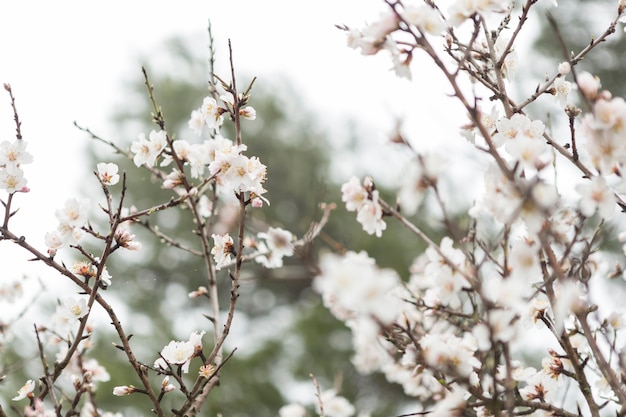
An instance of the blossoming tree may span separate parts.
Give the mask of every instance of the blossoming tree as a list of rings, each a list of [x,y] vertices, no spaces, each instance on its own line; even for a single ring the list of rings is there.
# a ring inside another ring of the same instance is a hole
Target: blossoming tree
[[[526,97],[517,98],[512,89],[515,71],[524,67],[514,48],[538,1],[526,0],[519,10],[511,0],[455,1],[446,9],[437,2],[406,2],[387,0],[381,17],[362,29],[345,27],[349,46],[369,55],[388,52],[396,75],[411,79],[416,59],[428,60],[446,77],[450,94],[468,113],[457,140],[469,141],[484,167],[478,178],[482,183],[463,222],[452,217],[445,183],[448,159],[435,151],[425,152],[398,133],[393,140],[412,156],[394,202],[383,199],[372,177],[350,179],[341,187],[343,201],[366,233],[384,239],[388,221],[398,222],[429,248],[417,254],[406,281],[396,269],[380,268],[369,254],[336,249],[319,257],[314,285],[328,309],[352,331],[353,365],[362,373],[381,373],[415,400],[406,415],[475,416],[626,416],[626,351],[622,306],[597,292],[611,279],[624,278],[623,259],[604,248],[611,224],[619,227],[619,211],[625,211],[623,169],[626,159],[626,102],[601,88],[600,80],[577,66],[614,33],[626,10],[625,0],[616,1],[604,32],[593,38],[584,49],[567,54]],[[251,215],[269,203],[264,184],[269,170],[256,156],[248,155],[240,125],[257,117],[249,103],[251,86],[238,87],[231,57],[229,82],[212,73],[209,93],[188,123],[199,137],[194,141],[178,138],[168,130],[147,74],[146,78],[156,130],[140,134],[128,151],[108,141],[108,145],[151,173],[172,196],[156,206],[135,208],[126,201],[126,177],[114,163],[100,162],[94,172],[104,197],[99,213],[109,221],[105,230],[94,228],[87,215],[87,201],[71,198],[56,214],[58,227],[45,235],[45,250],[19,236],[10,227],[21,192],[28,192],[23,166],[34,160],[26,149],[11,88],[6,84],[15,113],[16,141],[0,143],[0,185],[7,193],[1,238],[12,242],[77,286],[76,294],[63,298],[49,323],[35,326],[34,342],[38,347],[42,371],[22,387],[12,401],[27,401],[23,408],[13,407],[19,415],[104,415],[95,400],[96,385],[110,376],[91,354],[91,313],[96,306],[106,312],[119,338],[115,346],[124,353],[139,383],[115,386],[113,396],[143,395],[147,400],[146,414],[195,416],[228,369],[228,361],[236,351],[224,351],[237,307],[240,276],[249,261],[280,269],[284,259],[319,235],[334,205],[323,205],[323,217],[299,240],[289,231],[271,226],[253,236],[245,229]],[[104,291],[116,282],[107,269],[121,250],[141,250],[132,229],[155,213],[183,206],[194,221],[198,247],[188,247],[159,233],[161,240],[204,259],[206,285],[190,290],[190,298],[207,298],[209,326],[154,350],[153,357],[140,356]],[[312,377],[313,412],[320,416],[349,417],[358,411],[336,388],[323,387]],[[439,243],[415,224],[413,215],[429,202],[448,233]],[[563,110],[553,129],[530,112],[544,100],[555,100]],[[216,212],[227,203],[238,208],[232,231],[216,232]],[[281,417],[306,416],[305,406],[292,402],[278,411]],[[219,305],[217,279],[230,281],[228,305]],[[222,137],[220,128],[228,120],[234,125],[234,139]],[[175,408],[164,410],[163,397],[178,395]],[[68,250],[79,258],[68,267],[64,258]],[[525,353],[531,348],[543,356],[536,362]],[[209,332],[213,338],[211,349],[202,341]],[[49,361],[50,344],[56,345],[54,362]],[[98,250],[87,250],[87,238]],[[563,180],[558,173],[576,172]]]

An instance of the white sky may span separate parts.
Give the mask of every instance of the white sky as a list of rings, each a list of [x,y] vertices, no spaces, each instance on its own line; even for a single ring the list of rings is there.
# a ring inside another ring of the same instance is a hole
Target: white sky
[[[164,40],[176,35],[197,34],[199,39],[206,39],[207,21],[211,20],[221,61],[225,61],[228,37],[233,41],[236,66],[243,72],[257,75],[259,84],[280,76],[293,80],[296,90],[302,92],[305,102],[320,113],[323,121],[336,126],[350,118],[372,129],[370,139],[382,140],[391,127],[395,116],[410,116],[420,127],[420,132],[429,132],[429,126],[440,129],[435,123],[439,112],[424,96],[443,97],[445,90],[427,74],[434,72],[419,69],[415,83],[397,79],[389,70],[391,65],[387,57],[365,57],[346,47],[344,35],[334,24],[346,24],[359,27],[375,19],[385,7],[383,0],[319,0],[310,2],[281,0],[183,1],[176,2],[147,0],[94,2],[72,0],[55,2],[35,1],[4,2],[0,16],[0,82],[12,84],[22,122],[22,131],[36,162],[25,169],[32,193],[17,198],[23,212],[16,222],[38,219],[54,228],[53,208],[61,207],[67,198],[74,195],[74,186],[83,174],[81,152],[88,143],[84,135],[71,124],[75,120],[114,141],[116,129],[107,121],[114,105],[123,100],[122,80],[142,77],[136,66],[138,54],[162,54],[157,48]],[[14,127],[7,93],[0,91],[0,140],[14,140]],[[46,201],[33,211],[31,201]],[[457,125],[447,125],[451,132],[457,132]],[[433,142],[435,136],[423,142]]]

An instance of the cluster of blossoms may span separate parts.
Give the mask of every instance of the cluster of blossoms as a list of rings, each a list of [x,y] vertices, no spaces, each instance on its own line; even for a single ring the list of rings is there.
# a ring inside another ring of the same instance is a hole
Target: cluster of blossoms
[[[454,0],[445,11],[433,3],[388,2],[389,10],[362,30],[346,28],[349,45],[367,55],[388,51],[397,76],[411,78],[410,66],[418,49],[429,55],[445,73],[471,120],[462,134],[492,162],[485,165],[481,194],[456,225],[439,185],[448,160],[436,154],[417,153],[399,185],[396,208],[384,201],[371,178],[352,178],[341,187],[342,200],[368,234],[380,237],[393,217],[426,242],[427,250],[415,257],[404,281],[396,270],[380,268],[366,252],[323,255],[313,285],[332,314],[352,331],[353,363],[360,373],[379,372],[419,401],[412,415],[457,416],[527,415],[531,417],[626,414],[626,355],[624,311],[599,305],[593,290],[608,277],[616,278],[626,269],[618,264],[611,273],[599,248],[605,223],[613,219],[616,206],[626,207],[620,195],[626,193],[622,176],[626,157],[626,101],[601,90],[598,78],[581,71],[575,85],[565,79],[573,67],[596,44],[592,42],[585,53],[559,65],[527,102],[517,105],[506,89],[520,63],[512,45],[534,1],[528,0],[509,38],[513,0]],[[213,183],[223,199],[237,197],[242,219],[246,206],[260,207],[268,201],[263,197],[267,167],[256,157],[246,157],[247,146],[219,135],[225,117],[255,119],[256,113],[245,95],[226,94],[218,98],[206,97],[199,109],[192,111],[189,127],[199,136],[208,130],[209,138],[198,144],[175,138],[163,130],[140,135],[130,148],[135,166],[144,166],[164,180],[162,186],[186,198],[170,201],[191,206],[206,257],[208,235],[214,240],[211,254],[217,270],[235,264],[227,323],[221,326],[214,271],[207,271],[210,289],[201,286],[188,297],[208,296],[214,310],[215,349],[209,357],[218,359],[235,310],[240,263],[252,260],[268,268],[279,268],[301,243],[288,231],[275,227],[236,243],[230,234],[203,224],[202,218],[216,214],[217,192],[209,202],[206,184]],[[88,320],[91,302],[100,302],[112,319],[131,362],[144,386],[115,386],[113,395],[148,394],[157,415],[166,415],[160,407],[163,394],[177,390],[170,377],[175,378],[187,403],[201,402],[206,384],[219,370],[205,358],[201,341],[205,331],[192,333],[188,340],[172,341],[162,348],[151,369],[135,360],[116,316],[96,291],[111,284],[111,277],[101,260],[87,253],[78,243],[85,232],[106,242],[105,261],[116,248],[140,249],[127,225],[115,223],[123,213],[105,209],[113,229],[106,238],[93,231],[87,221],[87,203],[73,199],[55,213],[60,226],[45,236],[50,258],[37,257],[68,275],[80,275],[85,296],[63,298],[53,317],[57,325],[48,341],[62,346],[56,356],[76,394],[70,414],[77,414],[78,404],[83,400],[82,415],[108,415],[80,396],[111,377],[103,367],[83,354],[90,346]],[[542,121],[530,119],[525,107],[543,95],[552,95],[567,114],[572,137],[567,146],[560,146]],[[22,142],[0,144],[0,186],[10,193],[27,190],[20,165],[32,161]],[[437,243],[404,216],[416,214],[429,189],[433,191],[448,234]],[[356,408],[335,390],[318,392],[317,414],[332,417],[352,417]],[[576,200],[564,196],[554,177],[557,152],[581,172],[584,181],[572,187]],[[12,400],[30,399],[23,415],[48,416],[60,414],[60,404],[52,414],[35,395],[36,382],[29,379]],[[72,244],[89,260],[76,262],[70,270],[53,259],[57,249]],[[120,181],[117,164],[99,163],[96,174],[105,191]],[[581,110],[569,103],[572,89],[578,88],[590,111],[583,117],[577,149],[574,128]],[[306,417],[304,406],[292,403],[279,411],[280,417]],[[202,360],[193,390],[184,386],[194,357]],[[57,369],[40,380],[40,391],[54,392]],[[452,73],[433,47],[436,39],[459,71]],[[457,82],[462,71],[478,83],[469,95]],[[163,377],[158,396],[145,377],[148,369]],[[475,25],[467,43],[460,28],[467,21]],[[488,115],[477,106],[488,98],[495,102]],[[620,0],[617,19],[624,19],[625,0]],[[533,342],[543,343],[530,360],[527,350],[538,348]],[[44,348],[40,347],[41,359],[47,369]],[[173,166],[168,175],[159,168]],[[240,237],[246,228],[241,219]],[[166,203],[153,210],[171,207]]]
[[[267,167],[255,156],[249,157],[243,154],[247,149],[246,144],[236,144],[219,134],[219,129],[223,122],[224,115],[233,110],[235,104],[231,94],[221,96],[223,107],[213,97],[205,97],[200,108],[192,112],[189,125],[196,134],[201,135],[205,127],[211,130],[210,138],[200,143],[191,143],[182,139],[170,139],[165,131],[151,131],[148,140],[142,132],[138,140],[132,143],[130,149],[134,156],[133,160],[136,166],[154,167],[162,155],[160,166],[170,166],[174,160],[180,161],[184,166],[188,166],[191,179],[206,178],[207,170],[210,179],[215,179],[220,192],[228,197],[236,193],[249,193],[253,207],[261,207],[267,200],[262,196],[266,191],[263,187],[266,177]],[[176,189],[184,185],[184,174],[176,163],[174,168],[166,177],[162,186],[167,189]],[[248,106],[239,110],[239,115],[253,121],[257,116],[254,108]],[[238,101],[245,100],[242,96]]]
[[[176,386],[170,383],[169,373],[174,372],[179,372],[188,373],[191,360],[196,357],[203,357],[202,338],[206,331],[192,333],[187,341],[172,341],[161,350],[159,357],[154,363],[154,368],[168,374],[163,380],[161,384],[161,393],[164,394],[176,390]],[[137,388],[132,385],[122,385],[113,388],[113,395],[118,396],[127,396],[137,392]],[[209,378],[215,370],[211,364],[201,366],[198,373],[205,378]],[[174,370],[173,366],[178,369]]]
[[[33,161],[32,155],[26,151],[27,144],[24,140],[18,139],[13,142],[3,141],[0,145],[0,188],[9,193],[22,192],[28,192],[27,182],[22,167],[23,164],[27,164]]]
[[[362,182],[356,177],[351,177],[347,183],[343,184],[341,188],[342,196],[342,201],[345,202],[347,211],[357,211],[357,220],[368,234],[374,234],[378,237],[382,236],[382,232],[386,229],[386,224],[383,218],[384,211],[379,202],[379,191],[375,189],[373,181],[370,177],[366,177]]]
[[[80,199],[72,198],[67,200],[63,209],[56,210],[55,214],[59,222],[58,226],[54,231],[48,232],[45,236],[45,241],[49,253],[52,257],[57,250],[65,246],[78,244],[85,234],[84,227],[87,223],[88,219],[89,201],[85,199]]]
[[[61,339],[58,332],[51,332],[47,342],[51,346],[60,347],[55,357],[56,363],[65,363],[63,383],[67,385],[77,392],[86,393],[94,393],[99,382],[106,382],[110,381],[110,375],[105,368],[92,358],[87,359],[85,354],[93,345],[90,337],[86,337],[80,341],[77,349],[68,358],[68,340]],[[31,405],[24,408],[24,415],[28,417],[51,417],[59,415],[55,409],[46,407],[43,400],[35,395],[36,388],[42,389],[43,384],[28,380],[18,391],[17,395],[11,399],[15,401],[29,399]],[[79,300],[68,298],[63,303],[63,307],[57,310],[57,315],[63,315],[71,320],[75,320],[86,313],[87,309],[84,300]],[[86,401],[80,410],[80,415],[95,415],[96,411],[92,403]],[[121,417],[121,413],[111,413],[98,410],[96,414],[108,417]],[[38,332],[48,332],[48,329],[40,328]],[[64,308],[75,312],[60,312]]]
[[[78,261],[73,264],[71,271],[75,274],[83,277],[87,282],[88,280],[98,278],[98,269],[101,268],[99,274],[100,285],[106,288],[111,285],[112,281],[112,277],[109,273],[105,265],[99,265],[99,259],[95,257],[94,262],[86,261]]]
[[[379,18],[362,29],[344,28],[348,33],[348,46],[354,49],[359,49],[363,55],[373,55],[382,50],[389,52],[393,65],[393,69],[397,76],[412,79],[410,65],[413,59],[413,51],[406,47],[404,40],[397,40],[390,36],[403,30],[404,25],[409,25],[415,28],[419,36],[442,36],[449,27],[458,27],[475,16],[487,17],[492,14],[509,12],[512,8],[514,2],[510,0],[495,0],[477,1],[457,0],[448,7],[447,13],[443,15],[440,9],[430,4],[423,4],[417,5],[409,2],[405,5],[383,13]],[[517,66],[517,54],[507,48],[509,40],[504,37],[498,37],[494,46],[494,50],[498,58],[502,60],[500,71],[504,78],[511,79]],[[477,55],[489,53],[489,47],[485,42],[480,50],[475,51]],[[481,70],[494,71],[494,66],[489,67],[481,67]]]
[[[567,80],[577,59],[561,63],[529,99],[519,106],[505,91],[520,63],[506,32],[513,8],[513,1],[456,1],[444,11],[432,4],[388,3],[390,10],[363,30],[347,29],[349,46],[367,55],[389,50],[396,75],[410,79],[410,64],[417,49],[425,51],[449,77],[471,120],[462,133],[475,147],[493,159],[485,167],[480,197],[466,214],[472,226],[455,230],[438,183],[446,165],[440,156],[419,154],[404,174],[399,187],[396,210],[380,198],[371,181],[352,178],[342,186],[342,198],[348,211],[356,211],[365,232],[381,236],[385,226],[382,215],[398,218],[404,225],[420,206],[428,189],[437,191],[437,201],[449,233],[437,246],[415,225],[408,226],[430,246],[412,264],[406,285],[388,279],[365,253],[323,257],[315,284],[330,311],[352,330],[355,353],[352,361],[360,372],[382,372],[389,381],[401,384],[406,394],[420,399],[424,412],[434,416],[499,415],[502,410],[532,416],[579,415],[583,403],[593,416],[606,406],[619,415],[626,401],[623,311],[597,305],[595,289],[607,285],[606,277],[626,276],[620,263],[610,272],[605,258],[597,250],[603,223],[614,220],[617,206],[624,208],[623,172],[626,161],[626,101],[600,89],[599,79],[584,70],[577,73],[573,83]],[[525,107],[544,95],[554,96],[569,124],[572,142],[561,146],[543,122],[529,117]],[[460,70],[487,88],[484,98],[477,89],[466,96],[436,52],[436,36],[445,34],[445,51]],[[556,163],[560,156],[581,172],[582,181],[577,184],[556,182]],[[576,89],[590,111],[580,120],[576,119],[583,111],[572,104],[571,92]],[[475,30],[469,43],[461,39],[460,25],[472,20]],[[485,113],[477,105],[488,97],[496,103]],[[530,349],[539,349],[533,362],[517,353]],[[382,317],[373,305],[387,307],[390,315]],[[623,17],[626,3],[621,1],[615,22]],[[370,286],[370,275],[380,276],[379,286]],[[500,25],[497,31],[488,29],[491,20]],[[579,413],[567,411],[575,403]],[[525,23],[521,18],[516,31]]]
[[[262,232],[257,234],[256,239],[246,239],[244,245],[254,249],[253,255],[256,262],[269,269],[279,268],[283,266],[283,258],[294,255],[294,236],[290,231],[279,228],[270,227],[267,232]],[[214,243],[211,253],[214,258],[217,271],[232,262],[232,256],[236,256],[233,238],[227,233],[223,235],[215,234],[212,235]]]

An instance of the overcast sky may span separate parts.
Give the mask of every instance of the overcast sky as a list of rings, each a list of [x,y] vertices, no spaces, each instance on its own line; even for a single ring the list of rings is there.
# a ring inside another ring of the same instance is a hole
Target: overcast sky
[[[211,21],[221,61],[226,61],[227,39],[232,40],[237,68],[243,73],[257,75],[259,84],[282,76],[292,81],[296,90],[302,92],[303,100],[320,115],[322,122],[332,126],[353,119],[370,133],[365,140],[382,142],[396,117],[407,116],[420,129],[412,135],[427,144],[442,140],[437,136],[455,135],[458,125],[450,123],[443,85],[424,60],[415,59],[416,74],[414,83],[397,79],[389,70],[391,64],[387,56],[365,57],[347,47],[344,34],[333,25],[344,24],[358,27],[377,18],[386,6],[382,0],[327,0],[305,1],[273,0],[203,0],[163,1],[147,0],[92,2],[73,0],[54,2],[41,0],[4,2],[0,16],[0,82],[11,84],[16,97],[24,137],[36,161],[24,168],[32,192],[15,199],[22,212],[15,218],[15,227],[36,245],[42,245],[44,232],[56,228],[54,210],[76,194],[78,181],[85,180],[82,153],[89,141],[73,125],[74,120],[115,141],[116,129],[109,121],[113,107],[124,99],[123,81],[142,77],[137,64],[139,55],[159,56],[159,60],[168,60],[159,46],[173,35],[200,39],[198,55],[203,56],[207,43],[207,21]],[[0,140],[14,140],[14,124],[7,94],[0,90]],[[394,165],[375,154],[373,163]],[[433,106],[433,99],[441,104]]]

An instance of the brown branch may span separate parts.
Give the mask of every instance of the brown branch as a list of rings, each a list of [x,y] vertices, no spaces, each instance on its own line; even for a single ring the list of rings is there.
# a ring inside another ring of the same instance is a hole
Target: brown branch
[[[11,102],[11,106],[13,111],[14,120],[16,127],[16,139],[18,140],[22,140],[21,125],[18,114],[15,102],[15,98],[14,98],[10,84],[6,83],[5,82],[4,87],[4,88],[9,94]]]

